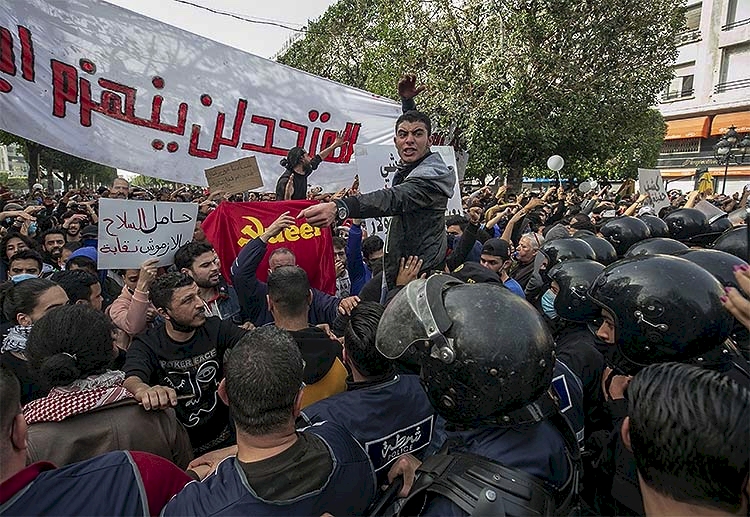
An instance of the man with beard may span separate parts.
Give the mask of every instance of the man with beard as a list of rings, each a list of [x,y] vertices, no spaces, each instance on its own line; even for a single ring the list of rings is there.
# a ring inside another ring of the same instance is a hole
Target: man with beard
[[[114,179],[110,192],[109,199],[128,199],[130,191],[130,184],[126,179],[118,177]]]
[[[65,221],[62,226],[63,230],[67,233],[65,234],[66,242],[81,242],[81,228],[82,223],[86,218],[86,216],[82,214],[75,214]]]
[[[183,273],[174,272],[161,277],[151,286],[150,299],[166,323],[136,336],[128,351],[124,369],[126,376],[124,385],[147,410],[174,407],[181,423],[186,427],[196,456],[215,449],[233,445],[227,407],[218,400],[217,387],[224,376],[223,367],[225,353],[241,339],[246,332],[230,321],[216,318],[206,318],[204,301],[199,297],[199,288],[191,277]]]
[[[65,234],[63,230],[53,228],[43,233],[40,237],[44,253],[45,266],[44,271],[45,274],[55,270],[59,270],[63,268],[61,261],[62,253],[65,242]]]
[[[177,250],[174,261],[177,269],[193,278],[199,289],[199,296],[203,300],[207,317],[215,316],[222,320],[229,319],[237,324],[241,324],[247,320],[241,313],[241,307],[234,288],[228,285],[221,275],[220,262],[212,245],[206,242],[197,242],[193,241],[186,244]]]

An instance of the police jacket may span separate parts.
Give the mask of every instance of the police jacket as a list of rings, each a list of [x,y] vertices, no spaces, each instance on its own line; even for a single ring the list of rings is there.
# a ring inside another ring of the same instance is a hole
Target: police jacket
[[[256,272],[266,252],[267,244],[261,238],[256,238],[247,243],[241,250],[231,267],[231,275],[238,299],[243,306],[243,314],[256,326],[260,326],[274,322],[273,317],[268,309],[266,297],[267,293],[267,284],[257,279]],[[333,325],[338,313],[339,299],[313,288],[313,299],[309,313],[309,322],[313,325],[324,323]]]
[[[412,164],[405,166],[395,175],[392,188],[383,189],[353,197],[346,197],[341,201],[346,204],[351,218],[365,218],[393,216],[385,246],[384,269],[389,289],[394,287],[399,267],[400,257],[419,256],[423,261],[422,271],[443,270],[447,249],[447,242],[445,230],[445,213],[448,201],[453,194],[456,180],[455,172],[448,168],[438,153],[430,153],[415,166]]]
[[[220,463],[215,473],[209,476],[202,482],[191,482],[164,508],[163,515],[186,516],[236,515],[251,516],[255,515],[270,516],[317,516],[327,512],[333,515],[349,515],[362,514],[375,495],[375,480],[369,461],[361,447],[343,428],[331,423],[325,423],[308,428],[304,432],[314,433],[324,441],[330,450],[334,466],[330,476],[324,487],[291,500],[279,501],[266,501],[257,496],[248,482],[245,473],[235,457],[230,457]]]
[[[430,442],[434,423],[434,411],[423,389],[417,376],[390,373],[378,380],[358,383],[349,382],[347,391],[320,401],[304,409],[301,416],[307,423],[329,421],[340,425],[349,431],[365,449],[380,480],[387,476],[388,466],[401,454],[412,453],[421,459],[423,450]]]

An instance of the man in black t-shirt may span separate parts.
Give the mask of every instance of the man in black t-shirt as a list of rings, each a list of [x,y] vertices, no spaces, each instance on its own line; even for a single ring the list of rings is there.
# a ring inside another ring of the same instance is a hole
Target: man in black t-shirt
[[[336,149],[343,146],[345,142],[343,137],[343,133],[338,133],[336,139],[333,144],[323,150],[312,158],[302,147],[294,147],[288,151],[287,157],[281,160],[280,164],[286,169],[277,182],[276,189],[276,200],[282,201],[287,199],[296,200],[305,200],[307,197],[307,177],[314,172],[323,160],[324,160]],[[291,192],[287,198],[287,187],[291,179],[293,185],[289,185]]]
[[[178,418],[188,431],[195,454],[198,455],[232,443],[227,407],[219,401],[217,390],[223,375],[223,361],[226,350],[232,348],[246,332],[228,320],[206,318],[203,303],[193,279],[182,273],[170,273],[158,279],[151,288],[151,300],[166,323],[137,336],[128,350],[124,368],[126,379],[124,385],[147,410],[175,407]]]

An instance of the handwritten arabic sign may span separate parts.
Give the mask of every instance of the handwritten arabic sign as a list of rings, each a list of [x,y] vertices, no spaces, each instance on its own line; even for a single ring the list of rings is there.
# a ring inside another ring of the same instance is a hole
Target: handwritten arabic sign
[[[256,158],[254,157],[247,157],[239,160],[208,169],[205,172],[206,177],[208,184],[212,191],[221,190],[229,194],[234,194],[256,189],[263,186],[263,182],[261,177]]]
[[[313,155],[333,143],[341,129],[348,144],[329,155],[316,173],[316,182],[338,189],[351,183],[356,170],[351,160],[355,143],[385,143],[393,137],[393,124],[401,109],[393,102],[232,48],[99,0],[3,0],[0,4],[0,129],[95,162],[152,176],[197,185],[207,185],[203,170],[255,154],[265,185],[273,185],[282,170],[278,161],[294,146],[302,146]]]
[[[392,145],[356,145],[356,163],[360,179],[360,191],[365,193],[392,186],[392,181],[397,169],[399,158],[396,148]],[[390,224],[390,217],[366,219],[366,229],[369,235],[378,235],[384,239]],[[432,146],[431,150],[440,154],[447,166],[457,172],[455,152],[451,146]],[[457,180],[454,194],[448,203],[446,215],[463,213],[459,186]]]
[[[116,269],[139,268],[146,259],[159,258],[159,266],[172,264],[175,252],[183,245],[192,240],[199,205],[188,203],[146,202],[101,198],[100,205],[98,243],[98,264],[101,269]]]
[[[657,215],[662,208],[671,206],[661,173],[658,169],[646,169],[638,168],[639,192],[649,194],[650,199],[650,203],[654,208]]]

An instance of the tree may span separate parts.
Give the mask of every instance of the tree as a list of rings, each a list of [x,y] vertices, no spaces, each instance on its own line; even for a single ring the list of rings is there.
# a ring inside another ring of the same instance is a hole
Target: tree
[[[0,131],[0,144],[9,145],[14,143],[19,145],[30,166],[27,182],[27,188],[31,191],[34,183],[41,180],[42,169],[46,170],[48,187],[53,188],[53,174],[63,182],[64,189],[68,190],[82,181],[92,185],[99,183],[110,183],[116,176],[116,169],[102,165],[49,148],[37,143],[6,132]]]
[[[340,0],[309,26],[306,36],[296,42],[279,58],[280,62],[382,95],[394,96],[395,79],[405,71],[415,71],[430,89],[419,98],[420,106],[442,127],[459,124],[471,157],[466,175],[477,177],[505,173],[512,188],[518,188],[524,173],[544,171],[547,157],[558,153],[567,160],[565,174],[579,177],[605,173],[612,179],[635,175],[635,166],[652,166],[665,128],[660,115],[651,108],[659,91],[672,78],[671,66],[676,56],[675,40],[685,21],[680,0],[446,0]]]

